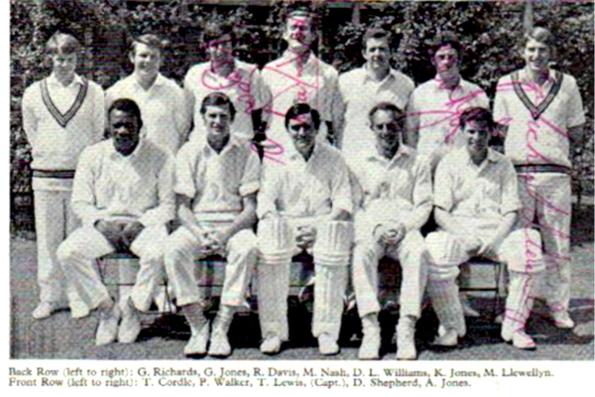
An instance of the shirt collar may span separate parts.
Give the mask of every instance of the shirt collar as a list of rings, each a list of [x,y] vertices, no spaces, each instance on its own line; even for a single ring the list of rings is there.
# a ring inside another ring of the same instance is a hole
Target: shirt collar
[[[399,147],[396,152],[394,156],[390,159],[386,159],[386,158],[379,154],[377,150],[375,150],[366,158],[370,161],[376,161],[384,164],[391,165],[398,161],[401,157],[409,157],[414,153],[414,149],[402,143],[400,143]]]
[[[525,67],[520,70],[518,79],[523,83],[534,84],[533,80],[530,77],[528,72],[527,71],[527,67]],[[552,84],[556,81],[557,75],[558,74],[554,73],[552,69],[548,69],[548,76],[544,85],[547,85]]]
[[[220,76],[213,70],[212,63],[210,60],[208,63],[207,61],[207,70],[208,74],[213,76],[217,78],[222,78],[224,77]],[[238,64],[236,59],[234,57],[232,61],[233,62],[233,66],[230,75],[233,74],[238,68]],[[229,76],[229,75],[227,76],[228,78]]]
[[[370,81],[376,82],[377,80],[374,79],[371,75],[368,69],[368,65],[366,62],[362,68],[364,72],[363,82]],[[385,76],[386,77],[377,83],[382,84],[389,80],[397,78],[396,77],[396,70],[393,70],[395,69],[389,67],[389,73]]]
[[[296,63],[295,60],[298,56],[297,54],[287,49],[283,53],[282,58],[284,62],[282,63],[285,65],[290,64],[294,67],[296,67]],[[310,51],[308,57],[307,61],[303,64],[303,69],[307,69],[311,67],[317,62],[317,58],[316,57],[312,51]]]
[[[162,85],[165,84],[165,78],[160,74],[162,73],[158,73],[156,78],[152,85],[151,86],[147,91],[153,89],[153,87],[157,87]],[[133,85],[135,88],[140,89],[144,91],[144,89],[140,84],[136,75],[134,73],[129,76],[131,77],[130,78],[129,83]]]
[[[132,161],[139,157],[141,152],[142,152],[145,145],[144,140],[142,133],[138,144],[134,150],[130,155],[126,156],[123,155],[116,150],[113,143],[113,139],[114,138],[110,139],[110,143],[108,146],[109,155],[112,159],[117,160],[127,160]]]
[[[500,162],[501,158],[496,151],[489,147],[488,148],[488,152],[486,158],[478,167],[483,170],[489,163],[495,163]],[[462,154],[466,160],[466,164],[473,165],[475,165],[472,161],[468,151],[466,147],[462,147],[461,150]]]
[[[204,155],[208,157],[216,155],[222,156],[234,149],[240,146],[240,142],[236,139],[231,134],[227,143],[221,151],[220,153],[217,153],[209,144],[206,137],[199,142],[200,149]]]
[[[303,157],[295,148],[292,142],[291,147],[288,151],[288,159],[293,162],[312,163],[314,159],[318,157],[323,149],[321,143],[316,141],[311,155],[307,161]]]
[[[58,80],[54,73],[51,73],[47,80],[48,84],[54,86],[58,86],[63,87],[62,83]],[[81,77],[77,74],[75,74],[72,82],[66,87],[70,87],[74,84],[83,85],[83,81]]]
[[[460,75],[456,86],[453,88],[449,88],[444,85],[443,81],[437,73],[433,80],[435,83],[436,88],[439,90],[446,90],[453,91],[459,89],[463,89],[463,84],[464,80]]]

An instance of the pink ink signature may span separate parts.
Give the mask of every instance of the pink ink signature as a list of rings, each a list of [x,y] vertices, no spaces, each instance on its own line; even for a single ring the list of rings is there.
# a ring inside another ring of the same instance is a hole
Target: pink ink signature
[[[526,139],[528,152],[526,160],[529,165],[538,161],[552,164],[554,162],[536,148],[534,144],[538,139],[539,131],[548,130],[568,139],[569,132],[558,126],[542,114],[537,120],[528,120],[527,125]],[[536,251],[542,251],[542,246],[537,242],[532,240],[528,232],[530,227],[535,226],[534,221],[535,211],[531,208],[523,208],[519,214],[521,223],[524,228],[525,253],[528,272],[535,266]],[[570,217],[571,213],[546,197],[538,193],[534,183],[536,175],[528,173],[520,173],[517,178],[524,185],[526,193],[534,200],[550,210],[565,217]],[[541,231],[546,231],[551,235],[566,240],[570,240],[570,234],[541,219],[539,225]],[[534,83],[520,82],[524,92],[534,92],[536,101],[542,101],[546,96],[542,88]],[[571,256],[562,256],[548,251],[549,260],[546,265],[555,266],[557,271],[561,270],[559,262],[571,261]],[[498,85],[498,91],[512,90],[513,82]],[[522,294],[532,300],[536,296],[529,296],[528,286],[524,285]],[[512,117],[497,121],[501,124],[508,125],[512,122]],[[515,322],[514,314],[507,311],[504,315]],[[556,311],[565,310],[560,304],[550,309]]]
[[[445,122],[450,128],[444,138],[444,143],[451,144],[453,141],[460,128],[459,119],[463,111],[469,107],[471,101],[478,97],[485,95],[485,93],[482,89],[478,89],[458,98],[453,98],[444,103],[444,107],[440,109],[425,110],[407,113],[407,117],[427,115],[444,115],[444,117],[421,124],[418,126],[418,130],[444,124]],[[439,80],[440,87],[444,88],[444,82]]]
[[[290,83],[281,90],[271,94],[270,104],[264,108],[273,117],[279,117],[284,119],[285,113],[287,109],[279,110],[274,108],[275,99],[277,99],[284,95],[288,95],[292,91],[296,89],[298,90],[295,96],[296,102],[308,103],[311,97],[310,92],[316,93],[321,89],[320,76],[320,66],[318,62],[316,63],[315,78],[314,82],[305,81],[302,77],[305,65],[297,59],[305,55],[295,53],[294,56],[290,56],[285,60],[273,67],[269,66],[265,66],[264,70],[268,70],[280,76]],[[282,144],[268,137],[263,145],[264,151],[264,158],[283,164],[284,162],[282,159],[285,149]],[[293,64],[297,65],[295,74],[288,71],[286,67]]]

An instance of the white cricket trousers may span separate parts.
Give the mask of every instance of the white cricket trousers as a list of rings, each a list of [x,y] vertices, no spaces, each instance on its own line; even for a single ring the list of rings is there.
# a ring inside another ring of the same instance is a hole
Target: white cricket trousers
[[[41,302],[61,302],[65,291],[71,311],[86,312],[87,310],[84,303],[78,295],[74,287],[65,278],[56,254],[59,246],[64,240],[77,226],[78,222],[70,207],[71,191],[34,190],[34,208],[37,250],[37,278]]]
[[[394,260],[398,260],[401,268],[400,305],[400,317],[408,315],[419,318],[421,314],[421,304],[426,285],[427,273],[427,256],[424,239],[418,230],[409,231],[400,243],[394,246],[387,246],[376,241],[372,237],[366,241],[356,241],[353,257],[353,276],[352,281],[355,293],[358,310],[360,318],[372,313],[379,313],[380,307],[377,296],[378,276],[378,263],[381,258],[386,256]]]
[[[171,284],[179,306],[189,305],[194,303],[203,304],[205,297],[198,286],[195,261],[202,258],[199,252],[201,242],[195,235],[182,225],[168,239],[165,251],[165,266],[168,278]],[[221,304],[228,306],[241,306],[245,300],[245,294],[252,275],[256,260],[256,237],[251,230],[244,229],[232,236],[229,240],[225,249],[225,256],[227,260],[225,267],[225,278],[221,298]]]
[[[58,250],[58,258],[61,262],[66,276],[75,287],[80,296],[90,309],[95,309],[102,302],[110,298],[109,292],[100,277],[95,264],[96,259],[116,251],[105,237],[94,226],[83,226],[71,234],[60,246]],[[165,225],[145,227],[131,245],[130,251],[139,257],[140,268],[137,274],[135,282],[130,292],[130,298],[137,309],[144,312],[148,311],[161,278],[163,263],[163,245],[168,235]],[[124,302],[126,297],[119,297]]]
[[[430,257],[430,265],[428,291],[434,309],[440,322],[445,328],[456,330],[459,336],[464,336],[466,332],[465,322],[461,304],[458,295],[458,288],[456,281],[459,271],[458,266],[471,258],[465,249],[469,244],[469,238],[459,235],[455,236],[444,231],[437,231],[429,234],[426,238],[426,244]],[[510,279],[503,326],[508,326],[516,330],[522,330],[530,314],[533,302],[533,290],[535,275],[542,271],[544,267],[541,249],[541,241],[539,233],[535,230],[529,229],[517,229],[509,234],[502,243],[498,250],[497,255],[492,259],[503,262],[507,265],[510,275]],[[476,237],[486,243],[496,230],[497,222],[486,221],[481,228],[476,228]],[[469,222],[476,225],[482,221],[470,219]]]
[[[348,280],[349,251],[340,255],[339,263],[329,261],[328,257],[337,254],[321,251],[317,255],[315,250],[313,257],[315,267],[314,302],[312,329],[313,336],[318,337],[325,332],[337,341],[339,335],[344,305],[343,299]],[[296,246],[284,255],[284,259],[275,263],[268,263],[261,255],[257,266],[258,284],[258,301],[259,319],[263,338],[270,336],[276,336],[284,341],[288,340],[288,309],[287,300],[289,292],[291,258],[300,252],[300,248]],[[301,225],[307,225],[310,221],[299,219],[288,219],[291,228],[296,229]]]
[[[543,241],[544,257],[546,269],[543,286],[545,289],[544,293],[548,306],[554,311],[567,311],[569,307],[571,280],[570,231],[572,206],[571,205],[571,180],[568,175],[555,173],[520,173],[518,177],[519,193],[523,207],[519,215],[521,227],[532,227],[535,220],[539,227]]]

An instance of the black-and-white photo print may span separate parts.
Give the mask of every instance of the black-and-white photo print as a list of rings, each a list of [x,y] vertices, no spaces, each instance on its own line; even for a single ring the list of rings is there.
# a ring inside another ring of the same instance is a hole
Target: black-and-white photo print
[[[394,387],[429,389],[479,387],[495,377],[553,378],[559,374],[537,362],[580,361],[594,363],[594,3],[588,0],[480,1],[70,0],[10,0],[10,359],[76,360],[58,375],[70,386],[96,386],[117,379],[105,372],[70,372],[70,368],[92,360],[176,360],[198,366],[198,375],[122,368],[122,386],[202,386],[334,388],[373,387],[384,394]],[[22,366],[9,370],[9,386],[41,386],[42,375]],[[526,362],[522,371],[460,368],[456,362]],[[296,366],[299,360],[327,362],[332,373]],[[413,360],[433,365],[424,371],[410,365]],[[245,370],[246,360],[267,362]],[[456,363],[438,370],[433,367],[443,360]]]

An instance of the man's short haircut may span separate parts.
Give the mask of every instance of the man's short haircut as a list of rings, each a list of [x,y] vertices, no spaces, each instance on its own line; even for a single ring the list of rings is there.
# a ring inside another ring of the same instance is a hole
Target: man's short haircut
[[[373,124],[373,118],[375,114],[379,111],[385,111],[393,113],[394,120],[398,122],[401,127],[404,127],[405,117],[405,112],[399,108],[395,104],[388,102],[380,102],[373,107],[368,114],[368,117],[371,124]]]
[[[111,115],[112,111],[117,110],[130,114],[136,117],[140,125],[142,125],[141,111],[138,105],[134,100],[127,98],[119,98],[113,102],[110,106],[108,110],[108,117]]]
[[[235,40],[235,33],[233,25],[226,23],[217,23],[213,22],[207,24],[203,31],[202,38],[203,44],[207,45],[211,42],[217,40],[225,35],[229,35],[233,44]]]
[[[391,46],[392,36],[390,32],[382,28],[378,27],[369,27],[365,32],[362,38],[362,48],[366,50],[368,40],[373,39],[386,39],[389,46]]]
[[[306,114],[310,114],[316,130],[318,130],[320,126],[321,122],[320,113],[316,109],[312,108],[309,104],[305,103],[296,103],[289,108],[286,113],[285,118],[285,128],[288,129],[289,123],[290,120],[298,118],[298,116]]]
[[[155,34],[144,34],[134,38],[130,47],[130,51],[133,55],[135,52],[137,44],[143,44],[151,48],[156,49],[161,53],[165,47],[165,41]]]
[[[67,33],[55,32],[49,39],[46,44],[46,52],[50,55],[62,54],[63,55],[77,54],[80,52],[81,46],[80,42],[72,35]]]
[[[555,41],[554,35],[552,34],[550,30],[540,26],[535,26],[530,30],[526,32],[524,37],[525,39],[523,44],[526,45],[527,42],[532,39],[539,42],[547,45],[551,51],[554,49]]]
[[[493,119],[492,113],[488,110],[484,108],[480,107],[470,107],[462,112],[459,118],[459,124],[461,129],[464,129],[469,122],[473,121],[479,124],[486,124],[491,131],[495,130],[496,125]]]
[[[233,120],[236,114],[236,110],[233,103],[227,95],[223,93],[219,92],[212,92],[205,97],[201,103],[200,112],[203,116],[206,112],[206,108],[209,106],[226,107],[230,110],[229,111],[231,120]]]
[[[295,17],[307,18],[310,22],[309,26],[311,31],[316,31],[318,20],[317,15],[311,7],[306,3],[298,3],[289,8],[285,16],[284,22],[286,26],[290,18]]]
[[[462,45],[458,37],[453,32],[449,31],[445,31],[438,34],[433,39],[429,49],[429,54],[430,58],[433,58],[437,51],[442,47],[446,46],[450,46],[457,51],[457,54],[460,60],[462,57]]]

